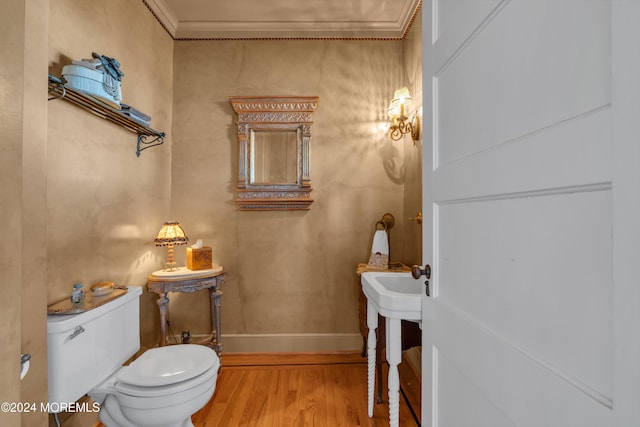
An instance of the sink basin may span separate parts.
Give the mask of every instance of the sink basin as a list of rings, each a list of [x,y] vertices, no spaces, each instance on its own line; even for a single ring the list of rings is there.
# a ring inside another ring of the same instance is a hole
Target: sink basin
[[[422,296],[425,292],[424,278],[416,280],[411,275],[411,273],[370,272],[366,272],[361,275],[361,282],[363,291],[368,300],[374,304],[381,315],[385,317],[409,320],[421,320],[421,303]]]

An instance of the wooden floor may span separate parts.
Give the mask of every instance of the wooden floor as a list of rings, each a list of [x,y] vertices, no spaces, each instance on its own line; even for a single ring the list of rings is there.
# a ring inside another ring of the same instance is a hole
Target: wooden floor
[[[384,402],[375,405],[373,418],[367,417],[367,360],[358,354],[331,354],[327,355],[296,353],[292,354],[223,354],[215,393],[210,402],[192,417],[195,427],[232,427],[236,426],[267,427],[312,426],[316,427],[359,426],[389,426],[386,389],[383,396]],[[419,426],[401,395],[400,427]]]

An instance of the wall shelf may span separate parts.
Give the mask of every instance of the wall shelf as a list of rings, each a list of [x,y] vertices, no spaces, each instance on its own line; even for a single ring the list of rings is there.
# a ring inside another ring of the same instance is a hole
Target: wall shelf
[[[49,100],[63,99],[100,117],[137,134],[137,145],[136,156],[140,156],[141,151],[164,143],[165,133],[153,129],[139,122],[120,111],[100,101],[96,98],[86,94],[81,91],[66,86],[60,78],[50,75],[48,77],[48,84]]]

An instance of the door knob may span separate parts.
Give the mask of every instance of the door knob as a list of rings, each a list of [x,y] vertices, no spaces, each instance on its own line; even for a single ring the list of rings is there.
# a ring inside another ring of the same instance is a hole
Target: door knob
[[[426,264],[423,270],[419,265],[413,265],[411,268],[412,275],[415,279],[419,279],[422,275],[426,276],[427,279],[430,279],[431,272],[431,268],[430,265]]]
[[[417,265],[413,265],[411,268],[412,278],[419,279],[423,274],[426,278],[425,283],[425,291],[427,296],[430,296],[429,280],[431,275],[431,269],[430,265],[426,264],[423,270]]]

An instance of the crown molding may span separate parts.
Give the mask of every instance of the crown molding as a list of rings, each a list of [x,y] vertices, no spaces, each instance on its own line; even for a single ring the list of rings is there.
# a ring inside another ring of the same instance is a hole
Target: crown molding
[[[241,21],[198,21],[180,22],[164,0],[143,0],[149,9],[172,37],[177,40],[208,39],[238,40],[245,39],[403,39],[421,5],[421,0],[408,0],[402,3],[402,8],[396,20],[360,21],[312,21]]]
[[[178,26],[178,22],[177,18],[165,2],[164,0],[143,0],[143,1],[147,7],[161,24],[170,35],[175,39],[176,31]]]

